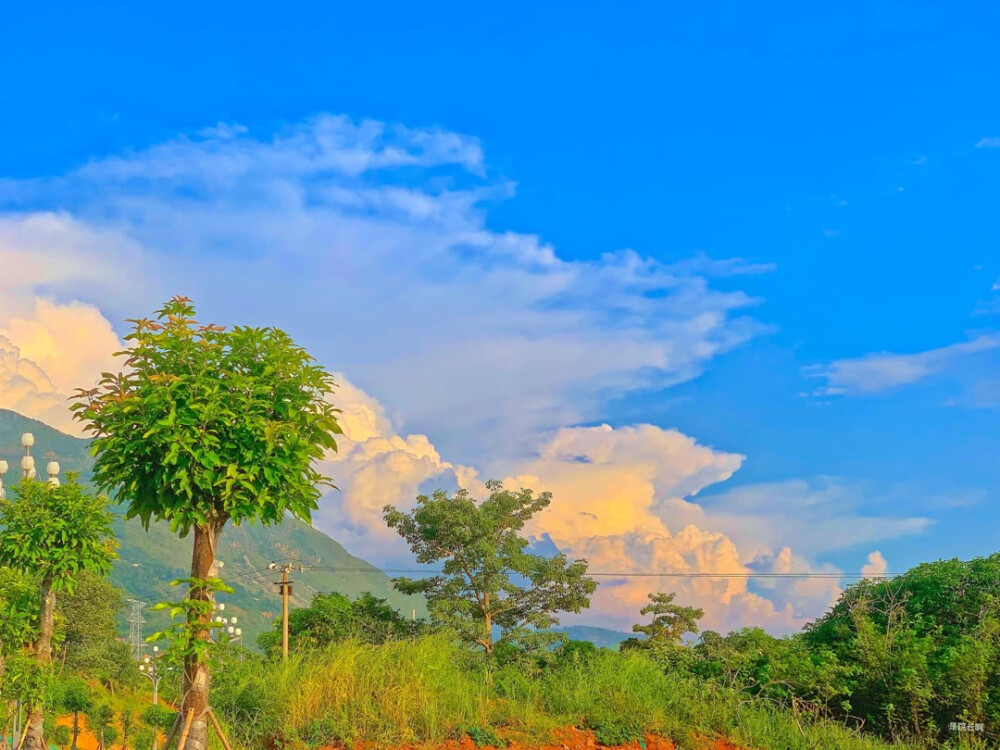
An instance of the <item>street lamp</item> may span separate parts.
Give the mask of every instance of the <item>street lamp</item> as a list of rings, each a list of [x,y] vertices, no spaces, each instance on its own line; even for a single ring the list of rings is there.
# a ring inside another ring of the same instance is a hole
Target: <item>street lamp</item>
[[[157,646],[153,646],[153,655],[152,659],[149,655],[144,656],[142,663],[139,666],[139,671],[151,680],[153,687],[153,706],[158,706],[158,687],[161,677],[160,668],[158,662],[159,654],[159,650]],[[153,750],[158,750],[158,731],[154,730]]]
[[[50,461],[47,465],[46,469],[48,476],[48,485],[55,487],[59,486],[60,482],[58,478],[58,474],[60,470],[60,466],[58,462],[54,461]]]
[[[161,676],[159,666],[157,660],[159,651],[158,647],[154,646],[152,659],[149,655],[144,656],[143,661],[139,666],[139,670],[153,682],[153,706],[158,705],[158,687]]]

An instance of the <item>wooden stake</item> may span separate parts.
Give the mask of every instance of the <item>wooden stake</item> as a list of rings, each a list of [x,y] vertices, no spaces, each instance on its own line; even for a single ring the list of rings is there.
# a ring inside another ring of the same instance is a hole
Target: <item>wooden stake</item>
[[[226,750],[232,750],[232,748],[228,741],[218,720],[212,709],[208,708],[207,712],[210,720],[215,730],[225,749]]]
[[[192,708],[188,713],[185,723],[178,742],[177,750],[182,750],[185,744],[194,720],[194,711]]]

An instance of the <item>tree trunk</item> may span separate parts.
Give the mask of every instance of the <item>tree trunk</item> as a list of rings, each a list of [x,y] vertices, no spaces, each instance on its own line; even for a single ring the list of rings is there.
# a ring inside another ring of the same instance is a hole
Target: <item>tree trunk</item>
[[[208,750],[208,719],[210,672],[208,663],[200,663],[195,655],[189,655],[185,658],[184,673],[184,696],[181,715],[186,717],[190,712],[194,712],[194,720],[183,748],[178,750]],[[194,529],[194,543],[191,573],[192,578],[205,579],[212,577],[214,573],[215,552],[222,523],[211,521],[203,525],[196,525]],[[211,615],[202,615],[198,620],[199,629],[197,638],[207,642],[210,638]],[[214,593],[192,586],[190,593],[191,599],[203,601],[214,601]]]
[[[492,629],[493,624],[492,619],[492,611],[490,608],[490,594],[486,592],[483,599],[484,619],[484,625],[485,629],[484,636],[484,649],[487,655],[491,655],[493,651],[494,646],[493,642]]]
[[[35,656],[40,665],[47,665],[51,660],[54,623],[55,595],[51,579],[43,579],[41,586],[42,609],[41,607],[39,636],[35,646]],[[44,720],[43,707],[40,703],[30,707],[28,722],[28,727],[23,750],[46,750],[43,722]]]
[[[80,733],[79,720],[79,713],[74,711],[73,716],[72,739],[70,750],[77,750],[78,746],[78,737]]]

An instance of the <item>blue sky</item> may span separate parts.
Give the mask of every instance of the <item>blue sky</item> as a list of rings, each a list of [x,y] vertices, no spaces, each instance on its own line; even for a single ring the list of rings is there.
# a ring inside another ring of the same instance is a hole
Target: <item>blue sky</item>
[[[246,2],[140,7],[131,3],[23,5],[8,12],[0,42],[5,117],[0,118],[0,210],[14,218],[50,210],[154,248],[162,279],[183,265],[211,278],[208,258],[265,257],[278,240],[240,245],[240,234],[202,222],[198,239],[183,232],[181,199],[217,215],[255,216],[255,176],[206,198],[201,181],[144,176],[134,184],[108,164],[155,162],[149,150],[186,138],[199,143],[218,122],[242,126],[229,135],[261,141],[327,114],[466,139],[436,146],[436,156],[336,182],[344,192],[418,187],[422,194],[474,202],[477,231],[535,238],[590,279],[538,304],[577,317],[573,335],[606,333],[650,308],[631,308],[636,277],[621,282],[603,305],[605,254],[629,249],[672,270],[684,287],[643,288],[646,304],[660,295],[678,305],[660,325],[635,324],[644,347],[673,336],[685,305],[702,305],[718,318],[711,334],[679,338],[685,365],[659,368],[638,354],[628,373],[601,371],[548,385],[537,419],[508,424],[499,412],[474,421],[448,420],[405,389],[430,388],[430,373],[451,367],[442,337],[388,362],[363,348],[384,334],[387,348],[424,339],[391,335],[388,318],[353,338],[301,320],[329,312],[317,304],[310,256],[284,256],[284,285],[255,287],[277,297],[266,309],[383,405],[400,430],[428,435],[447,460],[484,467],[511,440],[564,427],[650,423],[746,458],[738,472],[697,495],[706,509],[729,507],[738,487],[787,489],[790,481],[850,488],[823,502],[853,504],[859,529],[869,516],[929,519],[919,532],[893,533],[860,546],[849,539],[802,554],[812,562],[855,572],[876,547],[896,571],[923,560],[994,552],[1000,490],[1000,212],[1000,98],[997,91],[999,6],[989,3],[704,4],[509,3],[488,8],[461,3],[271,4]],[[83,280],[76,295],[42,277],[25,280],[25,289],[96,305],[115,326],[139,301]],[[235,293],[197,281],[207,308],[220,316],[258,313]],[[515,320],[516,305],[482,317],[500,341],[532,335],[530,318],[501,332],[499,319]],[[357,276],[399,294],[409,288],[390,269]],[[217,147],[210,145],[173,152],[170,158],[197,160]],[[325,185],[323,169],[309,167],[303,191]],[[776,504],[792,517],[802,497],[791,491]],[[392,136],[407,147],[422,148],[409,130]],[[463,313],[458,309],[427,324],[446,327]],[[434,272],[413,266],[414,289]],[[711,262],[741,258],[738,274]],[[502,278],[505,259],[482,271]],[[512,346],[508,357],[533,356]]]

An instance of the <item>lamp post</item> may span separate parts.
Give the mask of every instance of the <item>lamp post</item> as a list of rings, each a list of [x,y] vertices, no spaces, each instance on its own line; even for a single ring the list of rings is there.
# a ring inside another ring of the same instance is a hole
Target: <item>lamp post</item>
[[[34,479],[36,475],[35,461],[31,454],[31,447],[35,444],[33,433],[22,433],[21,439],[21,443],[25,450],[25,454],[21,461],[22,474],[24,479]]]
[[[139,671],[144,675],[151,680],[153,687],[153,706],[158,706],[158,686],[161,678],[161,674],[158,662],[159,652],[158,647],[154,646],[152,659],[149,655],[144,656],[142,663],[139,666]],[[154,729],[153,750],[158,750],[158,741],[159,739],[158,730]]]
[[[159,648],[154,645],[152,658],[148,655],[144,656],[142,664],[139,665],[140,672],[150,679],[153,685],[153,706],[158,705],[158,687],[161,677],[157,660]]]

